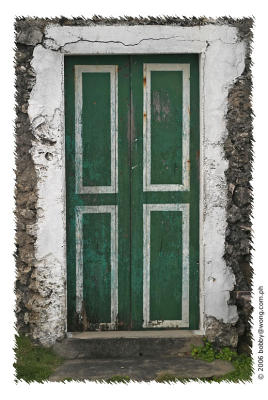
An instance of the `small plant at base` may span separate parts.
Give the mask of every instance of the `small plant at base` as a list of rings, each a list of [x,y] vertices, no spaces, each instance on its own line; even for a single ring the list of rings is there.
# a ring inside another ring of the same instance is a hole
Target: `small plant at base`
[[[223,381],[236,382],[238,383],[242,381],[250,381],[252,374],[252,361],[251,357],[245,354],[239,354],[235,351],[230,349],[229,347],[225,347],[217,351],[213,346],[211,342],[204,338],[204,346],[200,346],[192,347],[192,356],[196,359],[200,359],[206,361],[211,362],[217,359],[231,362],[234,368],[234,371],[220,377],[213,377],[210,381],[222,382]],[[204,381],[208,381],[205,378]]]
[[[235,359],[237,357],[237,353],[229,348],[227,347],[222,348],[219,352],[215,354],[215,358],[227,361],[231,361]]]
[[[232,363],[235,369],[234,371],[227,374],[221,377],[214,377],[213,380],[217,382],[227,381],[230,382],[235,382],[237,383],[242,382],[246,382],[251,381],[253,369],[251,357],[245,354],[239,354],[241,355],[236,355],[236,356],[232,361]]]
[[[192,350],[191,352],[192,356],[196,359],[200,359],[205,361],[212,362],[214,359],[215,361],[215,355],[216,357],[215,351],[211,343],[205,338],[202,340],[204,341],[204,345],[202,346],[192,346]]]

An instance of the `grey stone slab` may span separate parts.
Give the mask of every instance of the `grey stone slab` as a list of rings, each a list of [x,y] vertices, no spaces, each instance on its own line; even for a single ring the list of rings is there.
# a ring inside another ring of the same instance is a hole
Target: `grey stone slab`
[[[34,46],[39,43],[41,43],[43,34],[42,33],[41,29],[40,29],[37,27],[31,26],[33,27],[27,27],[29,28],[23,30],[18,34],[17,38],[17,42],[21,44],[29,45]]]
[[[158,377],[166,374],[182,378],[202,378],[216,376],[221,376],[233,370],[232,364],[226,361],[218,360],[211,362],[196,360],[190,357],[168,357],[155,359],[141,358],[127,359],[85,359],[67,360],[59,367],[50,378],[50,381],[60,381],[64,379],[71,378],[77,380],[101,380],[110,378],[115,375],[128,376],[131,380],[142,381],[149,381],[154,380]]]
[[[124,334],[120,337],[118,334],[114,336],[108,335],[102,335],[100,332],[99,335],[85,335],[84,338],[69,338],[55,344],[53,348],[56,353],[65,359],[73,359],[82,358],[86,359],[99,358],[133,358],[142,356],[146,358],[168,356],[176,356],[180,354],[190,354],[193,345],[198,346],[202,345],[202,336],[198,335],[171,336],[157,335],[156,336],[147,334],[143,336],[124,336]]]

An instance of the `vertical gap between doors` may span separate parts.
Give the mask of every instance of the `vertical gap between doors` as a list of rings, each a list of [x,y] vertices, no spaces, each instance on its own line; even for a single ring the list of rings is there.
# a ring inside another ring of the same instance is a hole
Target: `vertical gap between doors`
[[[130,206],[129,211],[130,225],[129,223],[130,229],[129,233],[130,247],[130,267],[129,271],[130,277],[129,281],[130,305],[130,327],[128,328],[132,329],[132,290],[131,286],[132,280],[132,149],[133,131],[132,133],[133,127],[133,114],[132,91],[132,56],[129,56],[129,80],[130,86],[129,84],[130,98],[130,105],[129,122],[128,120],[129,126],[129,132],[130,130],[128,147],[129,149],[129,174],[130,178],[129,191],[129,198]]]

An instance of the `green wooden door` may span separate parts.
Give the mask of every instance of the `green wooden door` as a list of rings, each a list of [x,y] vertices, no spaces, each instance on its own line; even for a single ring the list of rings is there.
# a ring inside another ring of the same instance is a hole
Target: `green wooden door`
[[[198,55],[143,55],[139,56],[66,56],[65,61],[66,200],[68,331],[103,329],[160,329],[167,328],[198,329],[199,325],[199,112],[199,78]]]

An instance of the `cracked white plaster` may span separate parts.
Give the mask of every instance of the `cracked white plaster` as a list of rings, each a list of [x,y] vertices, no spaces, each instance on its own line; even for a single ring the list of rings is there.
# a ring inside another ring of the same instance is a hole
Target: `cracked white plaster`
[[[135,53],[142,53],[144,50],[147,53],[156,53],[156,47],[164,41],[164,48],[161,49],[161,53],[165,53],[174,52],[174,45],[180,44],[179,53],[199,52],[204,50],[207,42],[221,41],[225,43],[232,44],[237,41],[236,29],[225,26],[213,26],[191,27],[165,26],[94,26],[86,27],[80,26],[70,27],[66,26],[59,30],[57,25],[51,25],[47,27],[45,34],[45,46],[52,45],[54,50],[59,50],[68,53],[76,53],[84,52],[87,48],[91,54],[103,52],[104,48],[107,54],[119,52],[123,54],[132,52],[132,47],[136,47]],[[156,41],[160,43],[153,43]]]
[[[28,111],[34,137],[33,146],[31,152],[38,178],[37,189],[38,193],[37,212],[37,223],[34,230],[37,237],[35,249],[38,289],[41,293],[37,307],[39,314],[40,323],[35,325],[33,337],[37,338],[45,345],[52,345],[58,338],[63,337],[66,329],[66,295],[65,290],[66,282],[65,235],[65,209],[64,138],[63,67],[63,57],[45,49],[39,44],[34,50],[34,56],[31,63],[36,75],[36,83],[31,94]],[[42,283],[46,288],[46,292],[42,291]],[[45,157],[49,153],[49,160]]]
[[[36,46],[33,53],[32,66],[36,74],[36,83],[31,95],[28,109],[34,137],[32,152],[38,179],[38,214],[36,227],[28,228],[37,233],[36,248],[36,266],[42,280],[53,292],[44,292],[40,302],[42,321],[36,328],[35,335],[44,344],[51,343],[62,336],[66,330],[66,287],[65,197],[64,144],[64,85],[63,81],[64,55],[117,54],[135,54],[200,53],[200,106],[201,110],[200,131],[200,186],[200,305],[200,330],[204,328],[205,317],[213,317],[227,323],[234,323],[238,318],[236,306],[227,304],[235,282],[234,273],[227,267],[223,258],[225,242],[227,189],[225,174],[228,164],[224,157],[223,144],[227,134],[225,117],[227,109],[228,89],[243,72],[245,57],[245,43],[238,39],[236,28],[225,25],[209,25],[197,27],[159,26],[62,26],[52,24],[47,26],[43,45]],[[41,302],[44,298],[50,299],[49,306],[42,307]],[[46,152],[52,153],[52,159],[46,159]]]

